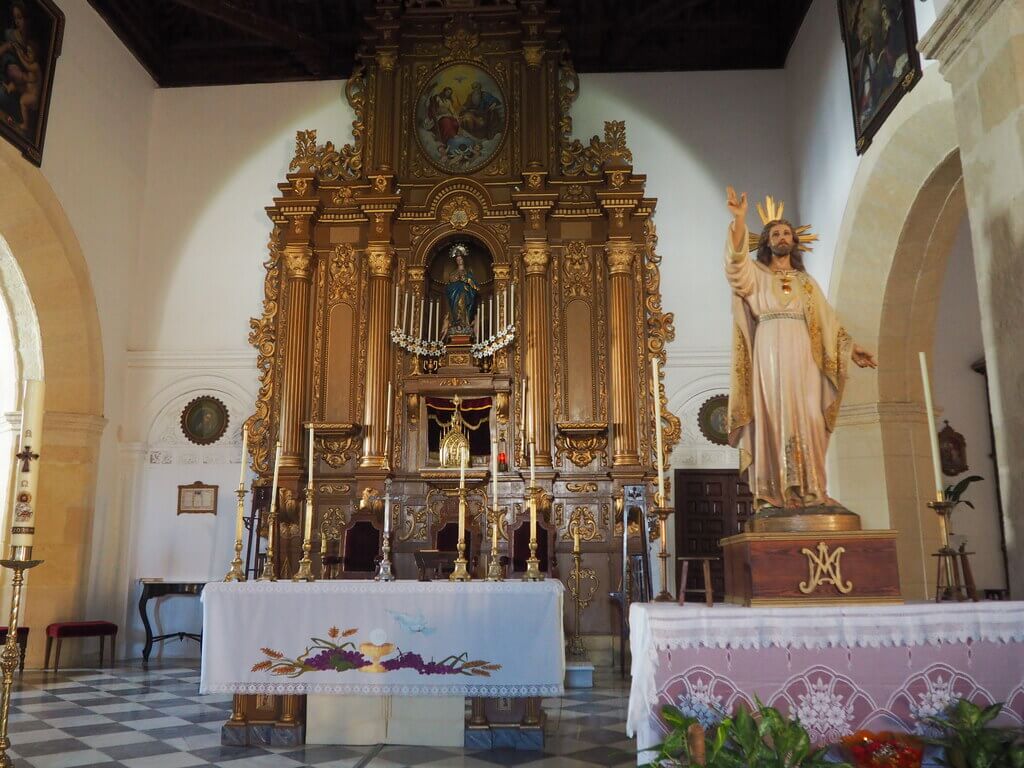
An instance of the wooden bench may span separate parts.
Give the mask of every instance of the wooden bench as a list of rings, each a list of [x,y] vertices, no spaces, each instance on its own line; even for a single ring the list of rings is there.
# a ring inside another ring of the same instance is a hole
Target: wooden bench
[[[19,661],[19,672],[24,672],[25,659],[26,655],[29,632],[29,628],[25,627],[18,627],[16,641],[19,647],[20,652]],[[8,627],[0,627],[0,645],[5,644],[7,639]]]
[[[113,664],[116,639],[118,628],[116,624],[105,621],[84,621],[80,622],[59,622],[48,625],[46,630],[47,638],[45,656],[44,669],[48,669],[52,642],[57,639],[54,671],[58,671],[62,640],[66,638],[100,637],[100,664],[102,668],[105,640],[108,635],[111,639],[110,663]]]

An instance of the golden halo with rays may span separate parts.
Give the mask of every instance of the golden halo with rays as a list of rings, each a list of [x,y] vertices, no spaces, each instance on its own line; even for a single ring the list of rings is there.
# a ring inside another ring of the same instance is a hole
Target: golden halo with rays
[[[772,196],[767,195],[763,203],[757,202],[756,207],[763,226],[769,222],[783,218],[785,202],[781,201],[776,202]],[[818,235],[811,232],[811,224],[806,224],[795,227],[795,233],[799,240],[799,250],[806,252],[812,252],[813,248],[810,244],[818,241]],[[760,236],[760,233],[756,234],[748,233],[748,250],[752,252],[757,249]]]

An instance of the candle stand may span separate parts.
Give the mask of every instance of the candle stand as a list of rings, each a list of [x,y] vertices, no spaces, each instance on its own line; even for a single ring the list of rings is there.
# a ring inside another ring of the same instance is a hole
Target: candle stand
[[[497,540],[495,536],[492,540],[492,544],[486,580],[493,582],[503,581],[503,573],[499,560]],[[492,525],[498,525],[499,512],[494,511]]]
[[[449,578],[452,581],[465,582],[471,581],[471,577],[467,569],[467,561],[465,555],[465,533],[464,522],[466,498],[465,487],[459,489],[460,523],[460,535],[457,547],[458,554],[454,564],[454,569]]]
[[[583,644],[580,629],[582,611],[586,609],[596,593],[598,585],[597,575],[592,568],[581,568],[581,553],[578,547],[574,546],[573,555],[573,573],[567,581],[567,590],[574,602],[574,630],[567,644],[567,652],[570,657],[577,659],[585,659],[587,654]],[[589,588],[584,592],[581,585],[584,579],[589,580]]]
[[[234,549],[235,555],[231,563],[229,570],[222,581],[229,582],[244,582],[246,579],[241,558],[242,540],[240,536],[235,539]],[[242,483],[240,483],[236,493],[238,497],[237,508],[237,514],[239,519],[244,518],[244,510],[245,496],[247,492]]]
[[[274,529],[276,526],[276,510],[272,509],[268,516],[267,531],[267,541],[268,541],[263,570],[257,581],[277,581],[275,570],[274,545]]]
[[[0,768],[8,768],[14,764],[7,752],[11,745],[8,736],[8,725],[14,674],[19,665],[20,653],[17,643],[17,631],[20,619],[21,601],[21,594],[24,581],[25,571],[39,565],[42,560],[31,560],[31,546],[12,547],[12,558],[0,560],[0,565],[13,571],[12,582],[12,593],[6,641],[0,659],[0,669],[3,679],[2,698],[0,698]]]
[[[540,489],[532,485],[529,489],[529,502],[532,506],[531,515],[531,534],[529,542],[529,549],[530,555],[526,562],[526,570],[522,577],[522,581],[541,581],[545,579],[544,575],[539,568],[539,559],[537,556],[537,548],[538,544],[536,536],[536,528],[532,523],[536,516],[536,496]],[[549,553],[549,557],[554,555]]]
[[[968,558],[969,554],[962,546],[960,550],[954,549],[950,543],[951,526],[950,515],[957,502],[943,501],[930,501],[926,505],[940,515],[940,532],[942,544],[938,552],[932,554],[938,559],[938,571],[936,581],[936,602],[952,599],[958,601],[969,599],[976,602],[979,600]]]
[[[658,556],[660,561],[661,590],[654,598],[654,602],[674,602],[675,598],[668,589],[668,563],[669,555],[667,547],[667,520],[674,510],[662,505],[659,497],[659,505],[653,510],[659,519],[660,549]]]
[[[391,582],[397,580],[392,570],[392,566],[390,558],[390,532],[383,536],[382,549],[382,557],[374,577],[375,581]]]

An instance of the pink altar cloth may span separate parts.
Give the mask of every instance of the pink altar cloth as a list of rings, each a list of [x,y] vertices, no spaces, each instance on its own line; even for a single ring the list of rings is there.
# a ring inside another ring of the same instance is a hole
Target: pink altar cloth
[[[632,678],[626,734],[637,737],[640,750],[660,743],[666,732],[657,713],[669,702],[709,726],[741,703],[752,708],[755,694],[766,704],[798,716],[817,744],[830,743],[859,729],[923,732],[922,717],[940,713],[950,703],[963,696],[979,704],[1007,703],[997,723],[1024,725],[1024,602],[992,602],[797,608],[754,608],[634,603],[630,610]]]

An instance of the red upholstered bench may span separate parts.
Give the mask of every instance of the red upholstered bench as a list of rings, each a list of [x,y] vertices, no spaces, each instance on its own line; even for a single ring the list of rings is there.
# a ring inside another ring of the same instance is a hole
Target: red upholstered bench
[[[118,628],[116,624],[105,621],[84,621],[82,622],[59,622],[48,625],[46,630],[47,638],[45,656],[44,669],[48,668],[51,649],[53,639],[57,640],[54,672],[58,670],[62,640],[66,638],[100,637],[100,666],[103,666],[103,655],[106,636],[112,636],[110,658],[111,665],[113,663],[114,649]]]
[[[16,641],[19,647],[20,654],[19,659],[19,673],[24,671],[25,658],[29,633],[29,627],[18,627]],[[7,639],[8,627],[0,627],[0,645],[5,644]]]

